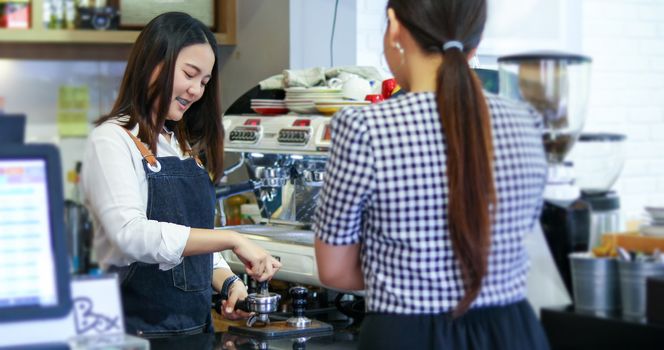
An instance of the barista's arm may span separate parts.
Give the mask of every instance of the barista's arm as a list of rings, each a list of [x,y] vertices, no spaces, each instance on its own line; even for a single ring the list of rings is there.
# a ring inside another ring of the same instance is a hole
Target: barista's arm
[[[228,287],[228,299],[223,301],[222,302],[222,310],[223,316],[227,319],[233,319],[231,320],[248,318],[250,314],[241,310],[234,310],[237,301],[246,299],[248,295],[246,287],[241,280],[237,279]],[[217,268],[213,270],[212,285],[215,291],[220,292],[225,281],[230,277],[235,276],[231,270],[227,268]]]
[[[213,270],[212,283],[212,287],[215,292],[220,293],[223,285],[224,281],[228,278],[235,275],[230,269],[222,268],[216,268]],[[236,281],[243,284],[240,279]]]
[[[245,272],[258,281],[264,281],[270,279],[274,274],[281,267],[281,263],[271,256],[268,252],[237,232],[226,230],[216,230],[191,228],[191,229],[181,256],[190,256],[218,252],[223,250],[232,249],[233,253],[242,261],[245,266]]]
[[[186,244],[182,253],[182,256],[191,256],[232,249],[239,245],[244,238],[234,231],[226,230],[214,230],[191,228]]]
[[[328,244],[316,237],[315,244],[316,259],[319,277],[322,283],[329,287],[346,290],[360,290],[364,289],[364,281],[361,268],[360,253],[361,243],[346,245],[334,245]]]
[[[234,274],[231,270],[228,264],[224,259],[221,253],[213,253],[213,266],[212,287],[215,292],[220,292],[224,281],[229,277],[233,276]]]

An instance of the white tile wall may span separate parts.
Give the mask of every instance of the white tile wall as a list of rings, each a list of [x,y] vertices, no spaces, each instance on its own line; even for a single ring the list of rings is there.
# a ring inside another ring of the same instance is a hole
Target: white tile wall
[[[0,76],[2,80],[0,87],[0,96],[4,97],[5,102],[4,111],[8,113],[23,113],[27,115],[26,142],[44,142],[57,144],[61,151],[63,174],[74,168],[76,162],[82,159],[85,138],[77,137],[59,137],[56,122],[56,110],[59,86],[64,85],[88,85],[90,96],[90,107],[88,111],[88,120],[92,121],[109,111],[116,96],[118,87],[125,67],[125,62],[95,61],[44,61],[0,59]],[[65,195],[72,194],[72,185],[65,181]]]
[[[579,37],[581,52],[593,58],[591,89],[585,131],[596,132],[617,132],[626,134],[628,138],[625,145],[626,159],[624,170],[614,187],[621,197],[622,211],[626,220],[640,218],[644,205],[664,205],[664,0],[583,0]],[[382,34],[385,24],[385,0],[358,0],[358,64],[381,66]]]
[[[81,159],[84,151],[85,138],[60,138],[57,133],[56,114],[58,87],[64,84],[76,85],[85,84],[90,88],[90,107],[87,118],[92,122],[103,113],[109,112],[116,97],[126,63],[115,61],[64,61],[42,60],[20,60],[0,59],[0,95],[5,101],[4,111],[26,113],[28,120],[25,139],[29,142],[48,142],[57,144],[61,151],[63,175]],[[243,0],[238,10],[238,45],[233,47],[224,47],[220,50],[222,94],[222,108],[227,108],[238,97],[260,81],[287,68],[288,64],[288,0]],[[65,181],[65,195],[72,194],[72,186]]]
[[[390,76],[389,71],[385,62],[382,58],[383,52],[383,33],[386,26],[386,0],[357,0],[357,38],[356,42],[357,60],[357,64],[377,67],[383,71],[386,76]]]
[[[594,58],[588,114],[585,130],[621,132],[627,134],[625,167],[615,187],[621,197],[623,212],[627,219],[640,218],[644,205],[664,205],[664,115],[664,20],[664,2],[657,0],[584,0],[583,4],[582,45],[584,52]]]
[[[626,150],[627,158],[624,170],[615,187],[621,196],[624,215],[629,219],[640,216],[644,205],[664,205],[664,150],[664,74],[664,0],[583,0],[580,33],[582,52],[594,58],[586,131],[620,132],[627,134]],[[0,60],[0,74],[3,78],[0,91],[6,102],[5,110],[9,112],[26,112],[29,119],[27,134],[29,140],[54,140],[59,142],[63,150],[64,168],[70,168],[80,156],[82,139],[55,139],[55,104],[58,86],[67,83],[85,82],[90,85],[92,107],[89,114],[90,121],[109,109],[124,68],[124,62],[73,62]],[[358,65],[370,65],[386,69],[382,59],[382,37],[385,24],[385,0],[357,0],[357,30],[356,51]]]

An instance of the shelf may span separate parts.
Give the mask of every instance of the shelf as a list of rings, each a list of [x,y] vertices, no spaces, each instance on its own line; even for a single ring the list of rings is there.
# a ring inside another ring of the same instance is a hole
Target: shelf
[[[139,31],[106,31],[84,30],[41,30],[35,29],[31,30],[13,29],[0,29],[0,42],[23,43],[73,44],[78,43],[78,44],[93,43],[98,44],[102,43],[107,44],[129,44],[133,43],[138,35]]]
[[[99,59],[124,60],[140,32],[136,30],[57,30],[44,28],[41,22],[42,14],[42,0],[33,0],[32,18],[33,28],[29,29],[0,29],[0,58],[27,59]],[[219,45],[226,46],[236,45],[237,15],[237,0],[218,0],[217,11],[218,24],[215,36]]]
[[[85,30],[57,30],[35,29],[0,29],[0,43],[29,43],[68,44],[132,44],[138,36],[141,31],[127,31],[123,30],[111,31]],[[234,38],[230,38],[228,34],[222,33],[215,33],[215,37],[220,45],[236,45]]]

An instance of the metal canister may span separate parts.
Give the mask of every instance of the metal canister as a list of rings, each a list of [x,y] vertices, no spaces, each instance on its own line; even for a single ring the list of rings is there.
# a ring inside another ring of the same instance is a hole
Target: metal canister
[[[646,313],[646,279],[649,277],[664,277],[664,264],[653,261],[624,261],[620,260],[618,266],[619,266],[620,284],[623,314],[623,318],[636,321],[644,321]]]
[[[583,252],[569,254],[572,279],[572,283],[575,307],[576,311],[604,316],[617,314],[621,307],[618,267],[618,261],[614,258],[595,258],[591,254]]]

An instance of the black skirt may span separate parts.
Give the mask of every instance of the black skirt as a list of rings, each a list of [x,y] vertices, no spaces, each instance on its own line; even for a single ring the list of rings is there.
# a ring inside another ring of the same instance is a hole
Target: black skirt
[[[497,350],[501,349],[510,350],[526,349],[530,350],[549,349],[548,341],[544,332],[529,303],[525,300],[516,303],[504,306],[477,308],[472,309],[462,316],[456,319],[452,319],[449,314],[431,315],[404,315],[368,313],[362,323],[359,349],[466,349],[481,350],[486,349]]]

